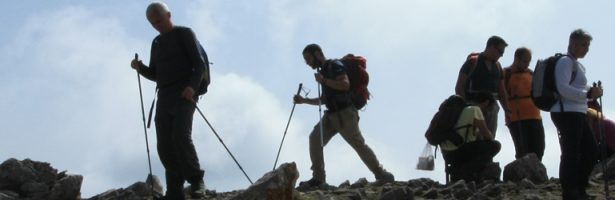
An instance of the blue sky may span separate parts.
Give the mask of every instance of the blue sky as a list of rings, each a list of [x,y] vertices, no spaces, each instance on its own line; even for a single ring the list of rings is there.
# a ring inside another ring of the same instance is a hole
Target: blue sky
[[[487,38],[492,35],[501,35],[510,44],[501,60],[504,67],[510,65],[515,47],[526,46],[533,50],[535,60],[566,50],[568,34],[575,28],[584,28],[595,37],[588,56],[581,61],[588,69],[588,80],[602,80],[605,88],[604,102],[607,116],[614,111],[609,103],[615,98],[609,91],[611,87],[611,46],[615,43],[612,25],[614,3],[607,1],[596,2],[578,1],[477,1],[412,1],[398,0],[370,1],[364,0],[314,1],[264,0],[222,1],[167,1],[176,24],[192,27],[207,50],[212,63],[213,82],[210,91],[199,103],[209,119],[254,181],[270,170],[292,105],[291,98],[299,82],[311,90],[310,97],[316,96],[316,87],[311,71],[302,60],[301,51],[307,43],[320,43],[329,58],[340,57],[350,52],[367,57],[373,98],[361,115],[361,127],[365,138],[385,167],[401,181],[422,177],[428,177],[443,182],[443,161],[438,157],[435,172],[415,171],[416,163],[425,143],[423,134],[438,104],[452,93],[459,68],[468,53],[482,50]],[[0,160],[29,158],[52,163],[56,168],[85,176],[82,191],[85,198],[113,188],[124,187],[147,176],[147,163],[135,72],[129,68],[130,59],[138,52],[143,60],[149,59],[150,41],[158,34],[146,21],[144,11],[150,1],[13,1],[2,4],[0,18],[4,30],[0,34],[0,92],[4,95],[0,100]],[[195,116],[193,135],[209,188],[224,191],[246,188],[248,183],[221,145],[200,118]],[[302,180],[309,179],[311,174],[308,150],[308,135],[318,118],[318,107],[299,105],[296,110],[281,156],[281,162],[297,162]],[[324,149],[329,184],[336,185],[346,180],[354,181],[361,177],[374,178],[351,148],[338,136]],[[543,160],[551,177],[558,177],[559,149],[555,129],[547,113],[543,113],[546,135],[547,150]],[[503,150],[496,158],[502,167],[514,159],[514,149],[501,115],[497,137],[503,144]],[[154,174],[163,176],[163,169],[156,154],[154,130],[149,129]],[[154,84],[144,80],[144,95],[147,107],[153,96]]]

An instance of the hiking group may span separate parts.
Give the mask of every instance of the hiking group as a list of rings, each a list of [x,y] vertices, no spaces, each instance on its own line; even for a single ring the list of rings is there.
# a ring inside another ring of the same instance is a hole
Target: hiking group
[[[513,140],[516,159],[532,153],[542,160],[545,148],[545,135],[540,110],[550,112],[551,118],[558,131],[561,150],[560,173],[563,199],[586,199],[589,173],[600,157],[596,138],[615,139],[615,123],[601,115],[601,105],[594,101],[603,95],[601,85],[589,86],[585,75],[586,69],[578,60],[587,54],[592,37],[584,30],[578,29],[573,31],[570,35],[567,53],[538,62],[537,66],[545,65],[547,70],[534,73],[529,67],[532,59],[532,51],[524,46],[514,52],[514,60],[510,67],[503,68],[498,60],[502,57],[508,44],[501,37],[493,36],[488,39],[485,49],[480,53],[471,53],[462,65],[454,88],[455,94],[445,100],[432,120],[425,135],[429,143],[440,147],[446,165],[445,170],[452,180],[464,179],[481,182],[480,170],[493,163],[493,157],[501,150],[501,144],[495,139],[500,105],[504,111],[505,121]],[[200,95],[206,93],[209,82],[209,62],[206,54],[191,28],[173,25],[170,9],[162,2],[153,2],[146,9],[146,18],[160,34],[152,40],[149,67],[136,57],[131,62],[131,67],[149,80],[156,82],[157,96],[155,122],[158,154],[165,170],[167,193],[161,199],[186,199],[183,189],[185,181],[190,184],[189,195],[193,198],[200,198],[206,195],[204,176],[191,136],[193,117]],[[325,105],[326,109],[309,135],[309,150],[311,162],[312,178],[299,184],[300,189],[326,186],[326,177],[323,150],[326,144],[338,133],[355,151],[379,183],[394,182],[394,175],[383,168],[372,149],[367,145],[359,127],[359,111],[370,97],[367,88],[366,58],[350,54],[340,59],[328,59],[318,44],[308,44],[302,52],[305,63],[316,72],[314,78],[319,85],[317,98],[309,98],[296,94],[293,98],[294,104],[306,104],[318,106]],[[535,103],[542,97],[537,88],[552,92],[552,100],[545,106]],[[609,142],[609,155],[615,146],[615,142]]]
[[[481,177],[480,172],[493,163],[493,157],[501,150],[501,144],[495,140],[499,107],[495,101],[499,101],[504,111],[505,121],[513,140],[516,159],[531,153],[536,155],[540,161],[544,155],[545,145],[545,135],[540,110],[548,112],[558,132],[561,155],[559,176],[562,188],[562,199],[586,199],[590,198],[586,191],[591,171],[601,155],[597,143],[604,143],[604,139],[596,139],[605,136],[612,140],[614,122],[602,116],[600,105],[594,102],[602,96],[603,91],[601,85],[588,86],[585,66],[578,61],[587,54],[592,37],[582,29],[576,29],[569,36],[568,53],[559,54],[537,62],[536,73],[528,68],[532,58],[531,50],[525,47],[518,48],[514,54],[514,60],[510,67],[502,68],[498,60],[503,56],[507,44],[501,37],[493,36],[489,39],[483,53],[471,53],[461,68],[455,89],[456,94],[445,100],[434,117],[425,135],[429,142],[440,147],[446,164],[445,169],[451,180],[465,179],[480,181],[491,177]],[[588,104],[595,106],[589,109]],[[604,159],[607,155],[603,155],[600,159]],[[607,153],[614,151],[610,148]]]

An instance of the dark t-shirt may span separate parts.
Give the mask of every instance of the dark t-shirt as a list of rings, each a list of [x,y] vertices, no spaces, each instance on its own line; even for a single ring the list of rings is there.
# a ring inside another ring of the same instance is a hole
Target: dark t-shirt
[[[196,37],[191,29],[186,27],[176,26],[169,32],[161,34],[153,39],[151,51],[150,64],[148,68],[143,67],[140,71],[145,77],[156,82],[159,89],[160,97],[168,96],[179,97],[185,87],[191,86],[195,91],[199,89],[200,83],[202,79],[202,74],[205,69],[205,62],[201,56],[198,49]]]
[[[326,106],[329,111],[335,111],[343,109],[347,107],[352,104],[349,91],[343,91],[337,90],[327,86],[323,85],[323,95],[325,96],[326,102],[325,101]],[[346,74],[346,69],[342,63],[338,60],[329,60],[325,62],[325,66],[318,72],[328,79],[335,80],[338,76]]]
[[[485,62],[488,62],[483,54],[479,54],[475,68],[471,59],[466,60],[466,61],[460,69],[460,73],[464,73],[468,78],[466,82],[465,89],[466,96],[471,98],[472,94],[479,92],[485,92],[490,93],[496,96],[499,90],[499,86],[500,82],[503,78],[501,68],[498,62],[492,62],[492,65],[490,69],[488,69]]]

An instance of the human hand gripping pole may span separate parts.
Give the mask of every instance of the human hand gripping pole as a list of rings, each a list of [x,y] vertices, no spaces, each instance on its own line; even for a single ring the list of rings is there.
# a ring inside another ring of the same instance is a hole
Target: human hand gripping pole
[[[234,156],[221,138],[215,130],[211,124],[204,115],[202,111],[200,109],[197,104],[197,102],[192,99],[189,100],[193,103],[193,104],[198,112],[210,128],[220,142],[229,154],[234,161],[238,167],[243,173],[250,183],[252,186],[253,182],[252,181],[245,171]]]
[[[294,102],[292,107],[291,112],[284,131],[283,137],[280,144],[276,157],[273,167],[273,171],[276,168],[279,157],[285,137],[287,133],[288,128],[294,112],[295,107],[297,103],[298,102]],[[302,89],[302,83],[300,83],[296,95],[299,95]]]
[[[135,68],[137,75],[139,91],[141,107],[143,124],[145,139],[146,147],[148,162],[149,170],[149,174],[148,179],[150,183],[150,190],[152,197],[154,194],[154,188],[153,184],[154,180],[153,181],[151,162],[148,138],[147,133],[147,127],[145,119],[145,114],[143,102],[142,88],[140,79],[140,75],[138,71],[138,68]],[[138,62],[138,55],[136,52],[134,60]]]

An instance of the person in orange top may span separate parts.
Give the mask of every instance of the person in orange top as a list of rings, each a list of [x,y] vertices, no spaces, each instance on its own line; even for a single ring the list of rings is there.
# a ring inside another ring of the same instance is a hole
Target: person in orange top
[[[508,104],[508,108],[510,109],[509,118],[507,125],[514,143],[516,153],[514,157],[519,158],[529,153],[535,153],[541,161],[545,148],[545,138],[544,129],[539,109],[534,104],[531,98],[531,88],[533,73],[528,67],[532,59],[531,50],[525,47],[521,47],[516,50],[514,56],[514,61],[510,67],[505,68],[504,72],[505,80],[505,87],[509,95]]]

